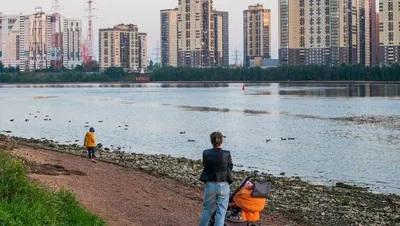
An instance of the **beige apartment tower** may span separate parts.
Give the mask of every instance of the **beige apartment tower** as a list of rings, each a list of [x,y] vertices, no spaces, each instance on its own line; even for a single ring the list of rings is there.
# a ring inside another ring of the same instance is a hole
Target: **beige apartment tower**
[[[160,11],[161,27],[161,66],[164,67],[170,67],[168,66],[177,67],[178,65],[178,34],[177,36],[178,30],[178,8],[174,9],[166,9]]]
[[[147,41],[146,35],[142,33],[139,34],[137,26],[132,24],[126,25],[122,24],[114,27],[115,28],[103,29],[99,29],[99,57],[100,69],[103,70],[110,67],[121,67],[128,71],[135,71],[144,68],[147,64]]]
[[[145,33],[139,33],[138,38],[139,36],[139,68],[142,69],[146,69],[147,67],[147,34]]]
[[[389,65],[400,62],[400,26],[399,28],[400,20],[400,0],[380,0],[379,5],[379,29],[380,37],[379,35],[380,49],[380,63],[384,65]]]
[[[211,67],[215,65],[214,52],[214,28],[213,5],[213,0],[179,0],[178,25],[178,66],[185,67]]]
[[[247,67],[250,65],[250,60],[257,58],[262,58],[269,59],[271,52],[271,18],[270,20],[271,12],[269,9],[264,9],[263,5],[257,4],[258,5],[249,6],[248,10],[244,10],[243,14],[244,22],[244,44],[243,42],[244,48],[243,52],[244,54],[244,66]]]
[[[325,1],[303,0],[279,0],[279,58],[281,64],[324,64],[328,65],[344,63],[370,65],[372,61],[371,51],[375,45],[374,42],[375,38],[370,38],[375,34],[373,22],[375,21],[375,7],[373,7],[374,0],[330,0]]]

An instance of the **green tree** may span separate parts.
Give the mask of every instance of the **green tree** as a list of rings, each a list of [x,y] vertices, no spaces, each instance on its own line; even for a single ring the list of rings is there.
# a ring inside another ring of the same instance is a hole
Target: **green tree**
[[[83,71],[83,66],[81,65],[76,65],[75,69],[73,70],[78,71]]]
[[[0,73],[4,73],[4,65],[1,61],[0,64]]]
[[[154,63],[151,59],[147,68],[148,70],[152,70],[154,66]]]
[[[104,74],[109,76],[110,78],[114,79],[118,79],[126,75],[126,73],[123,69],[122,67],[110,67],[105,70]]]

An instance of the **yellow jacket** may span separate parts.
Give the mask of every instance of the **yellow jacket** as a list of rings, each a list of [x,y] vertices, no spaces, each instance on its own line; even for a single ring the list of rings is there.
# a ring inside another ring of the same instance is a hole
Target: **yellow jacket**
[[[94,133],[90,132],[87,132],[84,139],[84,145],[85,149],[89,147],[94,147],[95,145],[95,138]]]

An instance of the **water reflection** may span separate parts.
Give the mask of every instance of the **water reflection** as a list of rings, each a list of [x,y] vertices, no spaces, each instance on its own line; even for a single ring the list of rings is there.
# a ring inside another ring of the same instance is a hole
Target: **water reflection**
[[[320,84],[322,83],[314,84],[296,84],[280,83],[279,85],[281,89],[279,91],[279,95],[287,95],[310,96],[337,97],[400,97],[400,84],[368,84],[370,83],[360,84],[351,83],[345,84]],[[287,87],[299,87],[299,89],[286,90]],[[265,95],[270,95],[266,93]]]

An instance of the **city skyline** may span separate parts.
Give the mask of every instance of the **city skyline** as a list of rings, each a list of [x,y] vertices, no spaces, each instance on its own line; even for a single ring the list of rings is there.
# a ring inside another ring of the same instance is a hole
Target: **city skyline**
[[[139,26],[143,32],[148,33],[148,56],[154,60],[157,45],[157,41],[160,41],[160,10],[173,8],[178,6],[178,0],[169,0],[157,1],[156,7],[154,2],[145,3],[141,3],[136,6],[139,1],[115,0],[111,2],[102,0],[98,0],[94,6],[97,10],[95,12],[96,18],[94,18],[94,43],[95,57],[99,58],[98,47],[98,30],[104,28],[112,28],[115,24],[119,24],[123,23],[127,24],[131,23]],[[229,36],[230,64],[234,63],[234,52],[237,48],[240,52],[239,62],[243,62],[243,10],[246,10],[250,5],[259,4],[263,4],[265,9],[271,9],[271,58],[278,59],[278,47],[279,43],[278,26],[279,19],[278,10],[278,0],[268,1],[251,0],[245,1],[236,1],[232,5],[233,0],[214,0],[214,9],[222,11],[227,11],[229,14]],[[51,0],[34,0],[30,1],[20,0],[15,0],[1,7],[3,14],[12,14],[17,15],[21,13],[26,14],[33,14],[35,11],[35,7],[41,7],[46,12],[50,12],[51,8]],[[87,13],[84,9],[88,7],[84,0],[60,0],[61,10],[61,14],[66,17],[71,18],[82,19],[83,25],[83,38],[86,38],[87,22],[85,17]],[[379,8],[379,1],[376,0],[377,11]],[[133,7],[116,7],[125,5]]]
[[[97,0],[94,6],[97,10],[93,12],[97,16],[94,20],[94,46],[96,59],[98,56],[98,30],[104,28],[112,28],[114,25],[123,23],[127,24],[131,23],[139,26],[142,31],[148,34],[148,57],[155,58],[155,49],[157,45],[156,41],[160,41],[160,10],[174,8],[178,6],[178,0],[174,0],[152,1],[148,3],[143,3],[136,0],[132,1],[120,0],[109,1]],[[234,59],[233,55],[236,48],[241,51],[239,59],[241,63],[243,59],[243,10],[247,9],[249,5],[259,4],[263,4],[265,9],[271,9],[271,16],[272,26],[271,30],[272,36],[271,40],[272,52],[272,58],[278,58],[278,0],[270,1],[262,0],[264,1],[250,0],[246,1],[226,0],[214,0],[214,8],[219,11],[227,11],[229,14],[229,33],[230,43],[229,47],[230,63],[234,63]],[[16,0],[2,7],[3,14],[17,14],[21,13],[28,14],[33,14],[35,11],[35,7],[41,7],[46,12],[50,12],[51,6],[51,0],[34,0],[30,1],[20,0]],[[85,17],[87,13],[84,9],[88,7],[84,0],[60,0],[61,14],[66,17],[70,18],[83,19],[83,37],[86,38],[87,20]],[[124,5],[128,7],[121,7]]]

